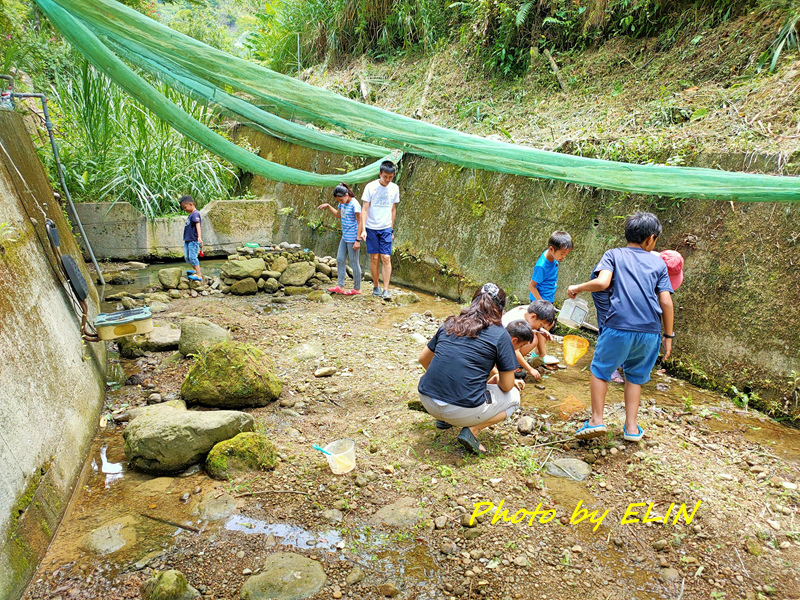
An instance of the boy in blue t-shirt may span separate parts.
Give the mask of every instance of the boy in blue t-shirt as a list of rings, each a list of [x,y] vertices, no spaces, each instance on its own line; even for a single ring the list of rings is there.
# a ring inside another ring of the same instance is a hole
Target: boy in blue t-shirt
[[[192,281],[202,281],[202,276],[199,264],[199,256],[200,248],[203,244],[201,230],[201,217],[200,213],[196,208],[193,197],[189,195],[183,195],[179,201],[181,209],[189,213],[185,223],[184,231],[183,235],[185,260],[194,268],[187,271],[188,279]]]
[[[546,300],[554,304],[557,280],[559,261],[563,260],[573,248],[573,243],[570,235],[565,231],[556,231],[551,234],[548,243],[548,247],[539,258],[534,268],[529,286],[529,300],[533,302],[539,300]]]
[[[642,385],[650,380],[650,372],[655,364],[661,344],[661,328],[663,322],[665,359],[671,355],[674,315],[671,295],[673,291],[665,262],[651,253],[663,228],[655,214],[638,211],[625,220],[625,234],[628,245],[624,248],[614,248],[605,253],[595,269],[596,278],[578,285],[569,286],[567,293],[572,299],[582,292],[597,292],[610,289],[608,308],[591,365],[591,418],[577,430],[575,436],[579,439],[588,439],[606,434],[607,429],[603,422],[603,412],[609,381],[613,373],[622,365],[626,378],[624,393],[626,419],[623,428],[623,438],[627,441],[640,441],[645,434],[637,422],[637,417]]]

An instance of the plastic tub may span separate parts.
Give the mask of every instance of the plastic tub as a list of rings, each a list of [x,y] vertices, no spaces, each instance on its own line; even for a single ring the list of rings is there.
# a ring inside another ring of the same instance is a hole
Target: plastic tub
[[[569,365],[573,365],[587,352],[589,344],[587,340],[581,337],[572,335],[568,335],[563,337],[563,352],[565,362]]]
[[[588,305],[585,300],[581,298],[569,299],[565,300],[558,315],[557,321],[572,328],[577,329],[581,327],[589,311]]]
[[[150,307],[143,307],[134,309],[110,313],[101,313],[96,317],[95,326],[98,333],[98,337],[102,340],[111,340],[121,337],[144,334],[152,332],[153,326],[151,311]]]
[[[355,467],[355,460],[354,441],[349,439],[342,439],[330,443],[323,448],[332,455],[325,455],[331,469],[334,474],[344,474],[352,471]]]

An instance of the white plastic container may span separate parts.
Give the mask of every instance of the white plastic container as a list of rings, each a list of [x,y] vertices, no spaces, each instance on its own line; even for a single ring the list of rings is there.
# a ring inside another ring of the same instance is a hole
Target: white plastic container
[[[589,308],[587,302],[581,298],[575,299],[568,299],[564,302],[557,318],[558,322],[573,328],[580,328],[589,312]]]
[[[332,442],[323,448],[332,455],[325,455],[331,469],[334,474],[344,474],[352,471],[355,467],[355,462],[354,441],[349,439],[343,439]]]
[[[98,315],[95,324],[98,333],[98,337],[102,340],[112,340],[121,337],[144,334],[152,332],[153,326],[151,311],[149,307],[143,307],[134,309],[112,313],[102,313]]]

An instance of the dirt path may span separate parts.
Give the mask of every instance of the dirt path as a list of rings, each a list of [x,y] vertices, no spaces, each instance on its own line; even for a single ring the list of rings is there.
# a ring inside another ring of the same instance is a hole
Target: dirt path
[[[235,339],[254,343],[269,352],[286,384],[279,404],[252,411],[260,430],[274,440],[282,453],[278,469],[248,481],[216,482],[195,468],[177,477],[154,478],[128,471],[120,443],[124,424],[111,424],[98,435],[78,493],[25,599],[137,598],[140,584],[156,570],[177,568],[209,599],[238,599],[241,586],[273,550],[294,551],[323,561],[328,583],[314,598],[380,598],[379,585],[394,583],[401,598],[673,598],[800,597],[800,526],[798,522],[800,433],[739,410],[722,397],[659,374],[644,388],[640,422],[647,432],[646,443],[635,445],[621,442],[622,386],[612,388],[606,412],[614,436],[587,443],[568,442],[588,403],[588,357],[524,390],[522,415],[534,417],[534,433],[522,436],[515,420],[495,427],[481,436],[491,454],[481,458],[467,456],[455,442],[456,430],[438,431],[428,415],[407,409],[422,371],[416,360],[422,341],[435,331],[439,320],[459,307],[425,296],[422,303],[396,309],[370,297],[338,298],[326,305],[295,297],[273,302],[263,296],[179,299],[160,317],[178,322],[182,316],[198,315],[230,328]],[[165,353],[148,356],[126,366],[137,382],[109,394],[109,410],[142,403],[153,390],[168,398],[177,393],[191,362]],[[84,550],[81,541],[88,532],[115,519],[128,519],[137,538],[119,550],[100,557]],[[462,515],[470,515],[476,502],[502,502],[510,519],[519,509],[556,511],[550,522],[492,523],[489,513],[474,528],[462,527]],[[346,476],[332,476],[323,457],[310,446],[341,438],[354,439],[357,447],[357,470]],[[546,464],[562,458],[588,459],[593,473],[584,481],[546,475]],[[379,524],[389,505],[409,497],[415,524],[392,528]],[[227,517],[213,522],[194,514],[207,497],[234,499],[236,509]],[[674,503],[667,524],[620,523],[631,502],[639,520],[652,502],[650,517],[663,517]],[[579,501],[584,509],[608,513],[599,525],[569,522]],[[319,366],[336,366],[338,373],[326,379],[312,376]],[[359,564],[365,579],[349,586],[344,578]],[[155,520],[142,513],[200,529],[196,533]],[[682,503],[690,515],[700,501],[690,525],[684,515],[672,524]],[[295,360],[291,353],[306,343],[308,360]]]

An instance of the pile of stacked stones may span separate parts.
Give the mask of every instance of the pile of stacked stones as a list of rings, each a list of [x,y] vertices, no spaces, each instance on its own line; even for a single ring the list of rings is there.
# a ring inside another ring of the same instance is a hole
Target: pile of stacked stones
[[[318,257],[311,251],[299,249],[299,246],[286,244],[285,247],[259,248],[237,248],[237,253],[228,256],[228,260],[220,269],[221,284],[218,289],[223,293],[242,295],[254,294],[258,292],[275,293],[282,289],[285,295],[305,294],[314,289],[320,289],[336,281],[337,275],[336,259],[329,257]]]

